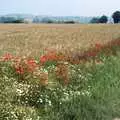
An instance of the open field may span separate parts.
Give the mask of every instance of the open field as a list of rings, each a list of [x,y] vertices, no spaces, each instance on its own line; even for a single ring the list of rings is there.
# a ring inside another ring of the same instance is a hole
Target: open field
[[[68,50],[75,51],[79,49],[81,51],[91,47],[91,44],[93,44],[97,42],[101,43],[105,43],[120,36],[120,25],[100,25],[102,24],[94,25],[89,24],[87,25],[82,24],[78,25],[79,24],[71,25],[64,25],[50,24],[52,25],[44,24],[13,24],[15,25],[9,24],[5,24],[7,25],[0,24],[0,50],[13,52],[16,54],[26,55],[27,54],[34,56],[39,55],[41,50],[45,49],[46,48],[52,49],[53,48],[59,50]]]
[[[119,120],[120,116],[120,25],[100,25],[102,24],[94,25],[52,25],[22,24],[14,25],[10,24],[2,25],[1,23],[0,28],[0,120]],[[74,51],[71,53],[79,53],[74,59],[68,58],[70,57],[67,51]],[[85,51],[81,55],[79,51]],[[56,49],[56,51],[51,51],[51,49]],[[64,51],[62,53],[58,51]]]

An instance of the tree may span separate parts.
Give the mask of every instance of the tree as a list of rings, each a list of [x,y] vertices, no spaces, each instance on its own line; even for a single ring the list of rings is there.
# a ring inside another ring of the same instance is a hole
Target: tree
[[[75,21],[71,20],[67,21],[64,21],[65,24],[75,24]]]
[[[4,17],[0,17],[0,22],[3,23],[24,23],[24,20],[19,18],[19,19],[14,18],[16,17],[6,17],[2,16]]]
[[[108,17],[104,15],[99,18],[99,23],[107,23],[108,19]]]
[[[20,19],[12,21],[12,23],[24,23],[24,20]]]
[[[120,11],[117,11],[113,13],[112,17],[114,21],[114,23],[119,23],[120,21]]]
[[[13,17],[3,17],[5,16],[1,17],[1,22],[4,23],[12,23],[13,20],[14,22],[15,18]]]
[[[97,17],[93,17],[90,22],[91,23],[99,23],[99,18]]]

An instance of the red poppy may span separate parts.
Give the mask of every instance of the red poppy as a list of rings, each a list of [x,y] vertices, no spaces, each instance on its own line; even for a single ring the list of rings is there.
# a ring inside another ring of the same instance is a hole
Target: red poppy
[[[10,53],[6,53],[2,58],[3,58],[3,61],[8,61],[13,59],[13,57]]]
[[[37,66],[37,65],[34,59],[29,59],[24,61],[28,71],[30,72],[34,71]]]
[[[24,68],[21,66],[19,66],[14,69],[16,69],[16,73],[20,74],[24,74]]]
[[[100,50],[102,47],[103,46],[99,43],[96,43],[95,46],[97,50]]]
[[[57,60],[57,55],[54,53],[49,53],[51,54],[47,54],[47,56],[48,60],[52,60],[53,61]]]
[[[34,66],[36,66],[36,63],[34,59],[28,59],[26,63],[29,65]]]
[[[54,52],[48,52],[48,53],[40,57],[40,62],[43,64],[48,61],[56,61],[58,57],[56,53]]]
[[[48,57],[45,55],[40,57],[40,62],[43,64],[48,61]]]

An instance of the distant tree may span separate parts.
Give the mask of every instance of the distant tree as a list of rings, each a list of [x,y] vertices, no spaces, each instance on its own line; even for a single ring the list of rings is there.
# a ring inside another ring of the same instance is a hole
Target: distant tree
[[[4,17],[0,17],[0,22],[3,23],[24,23],[24,20],[20,18],[18,19],[17,19],[14,17],[6,17],[2,16]]]
[[[20,19],[12,21],[12,23],[24,23],[24,20]]]
[[[72,21],[64,21],[65,24],[75,24],[75,21],[71,20]]]
[[[91,23],[99,23],[99,18],[97,17],[93,17],[90,22]]]
[[[108,21],[108,17],[104,15],[99,18],[99,23],[107,23]]]
[[[117,11],[113,13],[112,17],[114,21],[114,23],[119,23],[120,21],[120,11]]]
[[[1,22],[4,23],[11,23],[16,19],[13,17],[3,17],[5,16],[1,17]]]
[[[49,23],[47,22],[51,21],[51,19],[47,17],[43,17],[45,18],[42,18],[41,22],[44,23]]]
[[[55,21],[49,20],[48,19],[47,23],[55,23]]]

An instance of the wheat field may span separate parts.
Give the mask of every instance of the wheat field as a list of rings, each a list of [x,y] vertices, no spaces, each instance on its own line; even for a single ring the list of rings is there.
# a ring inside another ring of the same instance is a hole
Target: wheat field
[[[0,49],[1,53],[4,52],[11,52],[17,55],[31,55],[33,56],[40,55],[41,51],[42,51],[47,48],[48,49],[52,49],[62,51],[68,50],[69,51],[78,51],[78,50],[82,51],[87,49],[93,45],[97,42],[102,43],[102,44],[114,39],[120,37],[120,25],[102,24],[86,24],[88,25],[82,24],[76,24],[72,25],[68,24],[69,25],[61,24],[14,24],[0,24]]]

